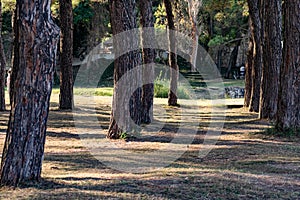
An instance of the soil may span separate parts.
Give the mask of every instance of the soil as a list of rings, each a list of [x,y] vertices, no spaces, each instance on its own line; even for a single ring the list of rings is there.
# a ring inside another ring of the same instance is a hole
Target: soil
[[[106,130],[109,123],[111,103],[111,97],[97,97],[93,101],[85,97],[75,99],[76,111],[58,111],[58,96],[53,95],[49,117],[44,161],[41,181],[26,183],[15,189],[4,187],[0,188],[0,199],[300,199],[300,138],[277,137],[264,134],[264,130],[270,127],[269,122],[257,120],[257,115],[237,106],[229,106],[243,104],[241,99],[225,101],[227,105],[222,109],[221,103],[214,102],[214,111],[209,101],[204,100],[197,102],[181,101],[181,108],[167,107],[165,99],[155,99],[155,105],[154,109],[155,119],[154,123],[127,135],[124,140],[109,141],[105,139]],[[9,112],[0,112],[0,148],[3,148],[6,128]],[[153,155],[158,156],[151,160],[147,159],[147,155]],[[124,157],[124,152],[137,157]],[[101,144],[100,148],[89,146],[92,144]],[[205,148],[212,148],[209,152],[204,153]],[[103,141],[108,142],[108,146],[103,145]],[[174,159],[169,163],[168,157]],[[154,165],[148,165],[150,161]],[[165,157],[166,152],[170,155]]]

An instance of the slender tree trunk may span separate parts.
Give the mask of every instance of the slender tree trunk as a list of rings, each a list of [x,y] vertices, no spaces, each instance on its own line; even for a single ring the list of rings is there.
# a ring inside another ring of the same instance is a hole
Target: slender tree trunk
[[[220,72],[221,72],[222,62],[222,53],[223,49],[221,47],[219,50],[218,48],[217,57],[217,66]]]
[[[252,85],[251,98],[250,102],[249,109],[252,112],[259,112],[260,94],[261,77],[262,61],[262,50],[261,39],[262,41],[261,32],[262,28],[261,23],[260,2],[260,0],[248,0],[249,12],[249,14],[253,24],[253,34],[254,32],[253,39],[254,37],[253,44],[254,44],[252,72]]]
[[[254,30],[253,24],[251,18],[249,18],[249,28],[250,32],[249,37],[249,43],[247,55],[246,69],[245,80],[245,89],[244,106],[246,107],[250,107],[252,88],[253,87],[252,84],[253,80],[252,74],[253,62],[254,56],[253,58],[254,52]]]
[[[20,183],[29,180],[39,180],[41,175],[42,163],[44,152],[44,147],[46,132],[46,125],[49,108],[49,103],[52,86],[55,61],[57,49],[57,43],[59,39],[59,29],[54,23],[51,18],[50,8],[51,0],[46,0],[24,1],[18,0],[16,4],[16,14],[15,19],[18,19],[15,29],[15,51],[13,67],[13,72],[17,77],[13,83],[14,87],[12,99],[12,104],[8,127],[4,147],[1,165],[1,185],[17,186]]]
[[[19,70],[20,64],[19,65],[20,60],[19,55],[19,39],[20,35],[18,27],[21,26],[20,23],[20,21],[18,19],[18,9],[17,7],[14,11],[12,18],[13,34],[13,51],[12,58],[13,64],[12,69],[10,75],[9,95],[10,101],[10,105],[12,105],[13,97],[15,89],[15,82],[17,79],[17,74]]]
[[[291,129],[296,131],[300,131],[300,64],[300,33],[299,29],[300,25],[300,0],[285,0],[283,5],[284,21],[284,36],[283,59],[283,64],[281,68],[281,77],[279,99],[278,106],[277,127],[281,130]]]
[[[153,63],[155,58],[155,50],[151,49],[143,48],[143,65],[144,63],[143,72],[143,80],[142,101],[141,122],[147,124],[152,122],[153,118],[153,109],[154,87],[154,67]],[[141,14],[141,23],[143,27],[147,27],[154,28],[154,18],[152,8],[152,0],[139,0],[139,7]],[[142,42],[143,46],[150,46],[155,40],[155,34],[154,29],[147,29],[147,31],[142,32]]]
[[[133,94],[131,90],[142,82],[141,74],[139,70],[134,70],[133,75],[128,72],[141,64],[141,59],[139,51],[133,51],[126,53],[123,51],[132,46],[138,46],[139,39],[128,36],[128,38],[124,38],[123,41],[114,41],[114,49],[116,57],[114,64],[114,90],[110,123],[107,137],[111,139],[118,139],[123,132],[129,133],[135,131],[135,124],[140,126],[141,120],[141,88],[137,88]],[[131,30],[137,27],[136,16],[136,4],[135,0],[130,0],[126,1],[120,0],[110,0],[110,9],[112,29],[113,35],[116,35],[125,31]],[[129,93],[132,99],[128,100],[128,98]],[[122,77],[122,84],[118,83]]]
[[[263,57],[262,79],[261,86],[260,103],[259,116],[261,119],[263,118],[272,120],[276,118],[278,99],[278,93],[280,74],[280,69],[282,58],[282,48],[281,44],[282,36],[281,38],[282,26],[282,11],[281,13],[282,5],[282,0],[266,0],[264,3],[264,34]]]
[[[179,69],[177,63],[177,53],[176,55],[177,50],[176,43],[177,45],[175,33],[175,29],[174,16],[172,10],[172,5],[170,1],[171,0],[164,0],[164,3],[166,8],[167,18],[169,30],[168,35],[169,33],[169,64],[172,70],[170,70],[170,90],[168,96],[168,105],[171,106],[178,106],[177,99],[177,89],[178,85]]]
[[[237,44],[236,45],[232,51],[231,54],[228,65],[226,74],[226,78],[229,78],[230,73],[232,68],[236,66],[237,56],[238,58],[238,52],[240,44],[240,42]]]
[[[3,44],[2,35],[2,4],[1,0],[0,1],[0,111],[4,111],[6,110],[5,105],[5,83],[6,65],[6,61]]]
[[[62,109],[72,109],[73,105],[73,68],[72,64],[73,56],[73,21],[72,4],[72,0],[59,0],[60,8],[60,12],[61,34],[61,40],[60,45],[61,43],[60,70],[60,87],[59,108]]]
[[[186,0],[188,3],[188,9],[190,21],[192,25],[192,30],[191,34],[193,42],[192,48],[193,46],[192,52],[190,57],[191,69],[192,72],[196,72],[197,70],[196,64],[198,48],[198,43],[200,31],[199,30],[197,17],[199,10],[201,2],[201,0]]]

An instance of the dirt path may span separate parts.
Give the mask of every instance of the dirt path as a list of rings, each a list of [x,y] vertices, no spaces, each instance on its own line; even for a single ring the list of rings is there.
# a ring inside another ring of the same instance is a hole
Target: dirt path
[[[205,106],[208,102],[201,102],[196,106],[183,101],[181,108],[166,108],[164,100],[156,99],[155,111],[156,115],[156,122],[146,133],[137,135],[131,139],[112,142],[120,149],[142,156],[135,161],[129,161],[139,167],[143,156],[166,146],[175,138],[183,135],[176,135],[182,124],[185,131],[193,128],[193,122],[200,122],[195,136],[183,154],[164,168],[142,173],[132,173],[118,170],[117,166],[111,167],[110,164],[123,165],[126,159],[114,161],[121,153],[115,149],[107,157],[102,151],[100,156],[93,155],[86,145],[87,141],[96,143],[102,141],[109,121],[110,111],[110,98],[100,97],[93,103],[82,99],[81,106],[77,113],[57,111],[57,96],[53,96],[49,119],[45,155],[42,174],[43,180],[39,183],[29,183],[16,190],[5,188],[0,189],[0,199],[300,199],[300,138],[286,139],[275,138],[258,134],[270,125],[266,122],[256,121],[256,115],[247,112],[241,108],[226,109],[226,117],[224,127],[221,134],[209,154],[201,158],[199,152],[203,146],[207,129],[217,134],[218,126],[212,126],[214,122],[218,125],[223,119],[223,112],[217,110],[213,116],[209,107]],[[0,148],[3,149],[4,135],[9,112],[0,112]],[[182,146],[181,142],[188,138],[182,138],[174,146],[178,152]],[[97,131],[101,137],[91,135],[99,126],[104,130]],[[97,118],[98,124],[88,122]],[[92,105],[96,105],[96,109],[93,109]],[[212,118],[216,121],[210,122]]]

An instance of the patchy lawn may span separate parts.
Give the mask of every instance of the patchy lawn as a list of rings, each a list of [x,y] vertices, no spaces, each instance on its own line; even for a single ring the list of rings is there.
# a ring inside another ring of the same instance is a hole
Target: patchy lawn
[[[199,129],[191,144],[187,145],[186,152],[169,165],[161,169],[142,173],[133,173],[112,169],[105,164],[108,158],[104,162],[92,155],[85,145],[85,135],[98,128],[95,124],[90,124],[89,119],[99,119],[98,125],[105,131],[98,134],[103,135],[108,126],[110,114],[110,97],[97,97],[94,104],[83,99],[76,99],[81,106],[78,113],[74,114],[70,111],[58,111],[58,95],[53,95],[49,119],[44,162],[42,175],[43,179],[40,183],[27,183],[14,190],[6,187],[0,189],[0,199],[300,199],[300,138],[277,138],[261,134],[262,130],[269,127],[268,122],[256,120],[257,115],[248,112],[242,108],[225,109],[227,117],[220,137],[212,150],[204,157],[199,157],[199,151],[203,147],[206,131],[210,129],[217,132],[219,128],[212,125],[218,121],[223,124],[223,113],[219,111],[211,115],[212,110],[209,106],[209,101],[202,101],[196,105],[188,101],[181,101],[181,108],[170,108],[165,106],[166,99],[155,99],[155,124],[152,128],[156,130],[164,122],[160,130],[138,135],[132,138],[113,142],[121,149],[125,149],[132,152],[145,153],[157,150],[172,141],[180,126],[186,119],[199,122]],[[0,148],[3,149],[7,119],[10,112],[0,112]],[[243,100],[228,100],[227,104],[241,104]],[[112,161],[118,153],[112,151],[111,155]],[[212,118],[217,121],[210,121]]]

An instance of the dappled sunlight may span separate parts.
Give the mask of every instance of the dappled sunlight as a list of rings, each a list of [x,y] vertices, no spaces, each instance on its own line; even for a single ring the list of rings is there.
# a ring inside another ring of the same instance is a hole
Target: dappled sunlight
[[[57,95],[52,95],[53,106],[50,111],[42,175],[43,179],[40,183],[29,183],[20,190],[2,189],[5,193],[4,197],[21,198],[32,198],[43,199],[64,197],[73,198],[94,198],[155,199],[208,198],[223,197],[235,199],[256,197],[265,198],[277,198],[276,194],[280,193],[282,197],[296,197],[300,195],[297,190],[300,186],[300,150],[298,142],[280,140],[279,138],[266,138],[258,133],[271,125],[267,122],[255,120],[258,115],[246,112],[243,108],[226,109],[226,112],[217,112],[212,114],[211,106],[200,105],[194,105],[186,99],[181,108],[167,107],[165,99],[155,99],[154,113],[155,119],[153,124],[143,126],[140,132],[133,134],[134,137],[121,140],[106,140],[106,132],[110,117],[111,97],[97,97],[94,102],[90,101],[86,102],[86,97],[77,98],[82,105],[75,108],[75,111],[58,111],[55,103],[58,99]],[[154,153],[165,148],[170,153],[166,154],[172,157],[173,153],[179,153],[179,157],[170,163],[166,162],[169,158]],[[9,112],[0,112],[0,129],[5,130]],[[113,165],[126,166],[137,165],[136,172],[122,171],[120,167],[112,168]],[[208,130],[211,131],[211,138],[215,137],[216,144],[203,144]],[[160,157],[160,168],[154,159],[151,167],[149,162],[148,153]],[[221,136],[214,135],[220,129],[209,125],[220,122],[224,123]],[[182,138],[177,141],[185,141],[189,137],[192,142],[188,144],[178,142],[172,143],[175,137]],[[199,153],[206,148],[212,148],[206,156],[199,157]],[[106,153],[97,144],[99,143],[115,145],[106,147]],[[0,148],[3,148],[5,132],[1,132]],[[194,127],[192,123],[197,123],[197,129],[194,136],[189,134]],[[186,124],[181,134],[177,132],[181,125]],[[92,150],[86,146],[87,143],[96,145]],[[135,156],[128,157],[120,152],[124,151]],[[143,166],[150,170],[137,173]],[[90,123],[93,119],[97,123]]]

